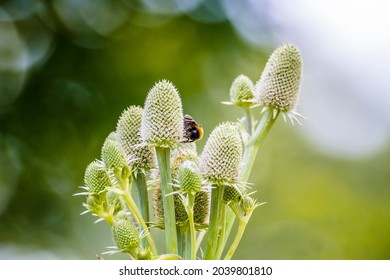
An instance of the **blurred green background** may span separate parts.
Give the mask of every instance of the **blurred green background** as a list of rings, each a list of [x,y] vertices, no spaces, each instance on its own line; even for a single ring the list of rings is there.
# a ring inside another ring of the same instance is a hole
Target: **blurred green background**
[[[220,102],[228,100],[229,87],[236,76],[244,74],[257,81],[272,50],[284,42],[292,42],[301,48],[304,61],[304,77],[298,111],[307,117],[302,127],[294,126],[279,119],[268,136],[259,154],[250,180],[257,191],[255,197],[261,202],[268,202],[254,213],[234,259],[390,259],[390,144],[389,137],[390,117],[389,80],[384,78],[389,62],[389,35],[375,36],[377,28],[390,26],[378,7],[370,6],[343,13],[341,3],[336,14],[302,0],[283,6],[280,1],[255,1],[199,0],[185,1],[77,0],[32,1],[1,1],[0,8],[0,259],[92,259],[112,244],[109,228],[104,223],[94,224],[94,218],[89,215],[80,216],[83,198],[72,195],[79,190],[87,164],[99,156],[102,143],[110,131],[114,130],[119,115],[129,105],[142,105],[149,89],[160,79],[170,79],[181,93],[184,110],[204,126],[205,136],[197,145],[200,153],[210,131],[221,121],[234,121],[242,115],[241,109],[224,106]],[[356,23],[360,13],[375,20],[363,27]],[[354,40],[363,36],[365,45],[356,45]],[[127,256],[118,254],[107,258],[123,258]]]

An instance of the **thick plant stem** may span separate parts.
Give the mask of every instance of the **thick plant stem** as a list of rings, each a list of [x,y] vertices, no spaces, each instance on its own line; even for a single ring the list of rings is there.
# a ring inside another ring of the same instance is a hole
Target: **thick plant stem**
[[[211,260],[215,259],[217,251],[218,239],[219,232],[220,228],[220,207],[222,207],[223,201],[222,202],[224,187],[222,184],[221,186],[214,186],[211,191],[211,206],[210,213],[209,230],[209,234],[205,251],[205,255],[204,259]]]
[[[251,108],[248,106],[243,108],[245,112],[245,124],[246,132],[250,135],[252,135],[252,123]]]
[[[217,251],[216,256],[217,259],[220,259],[221,256],[224,248],[225,240],[225,234],[227,221],[226,216],[226,208],[227,208],[225,204],[222,204],[220,208],[220,213],[221,225],[219,234],[218,239]]]
[[[149,245],[151,251],[154,256],[158,255],[156,247],[153,239],[150,233],[149,229],[144,220],[133,199],[130,194],[129,188],[129,184],[128,179],[123,180],[123,179],[120,172],[115,172],[115,175],[120,187],[121,191],[122,198],[125,200],[127,206],[137,222],[140,224],[146,236],[144,237],[146,238]]]
[[[248,181],[251,172],[257,155],[259,149],[262,143],[276,119],[278,115],[274,116],[273,115],[272,109],[268,108],[269,109],[265,110],[259,121],[259,122],[248,143],[246,144],[243,161],[243,167],[241,171],[240,178],[243,181]]]
[[[196,260],[196,240],[195,231],[194,214],[193,209],[195,198],[195,194],[189,193],[188,196],[188,207],[187,211],[189,223],[190,237],[190,253],[191,251],[190,258],[192,260]]]
[[[149,212],[148,193],[146,181],[145,174],[141,172],[139,172],[134,176],[133,185],[136,189],[137,197],[137,204],[143,218],[148,224],[149,221]],[[142,245],[146,245],[146,239],[142,239],[141,243]]]
[[[176,227],[175,211],[174,202],[174,198],[172,194],[173,190],[172,187],[170,165],[170,148],[160,147],[156,147],[156,152],[157,158],[160,174],[160,183],[162,191],[163,205],[164,212],[165,234],[166,248],[168,253],[173,254],[177,254],[178,252],[177,232]]]

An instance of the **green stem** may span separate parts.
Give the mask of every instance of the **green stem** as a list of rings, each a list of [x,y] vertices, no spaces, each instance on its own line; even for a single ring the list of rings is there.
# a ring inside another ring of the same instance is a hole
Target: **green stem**
[[[172,187],[170,165],[170,148],[160,147],[156,147],[156,152],[157,158],[160,174],[160,183],[162,191],[163,205],[164,212],[165,234],[166,247],[168,253],[174,254],[178,254],[178,248],[177,235],[175,214],[174,199],[172,194],[173,190]]]
[[[249,135],[252,135],[252,123],[251,108],[248,106],[244,107],[243,108],[245,112],[245,126],[246,130]]]
[[[211,193],[211,206],[210,213],[209,230],[209,234],[206,246],[205,259],[207,260],[211,260],[215,259],[218,241],[219,230],[220,226],[220,209],[222,202],[224,187],[223,185],[221,186],[213,186]]]
[[[220,213],[221,225],[219,234],[218,239],[217,249],[216,258],[219,259],[220,259],[221,256],[224,248],[225,240],[225,234],[227,221],[226,212],[226,205],[224,204],[222,204],[220,208]]]
[[[196,242],[195,229],[194,216],[194,212],[193,210],[195,198],[195,194],[189,193],[188,196],[188,204],[187,211],[189,223],[190,237],[190,245],[191,243],[190,250],[191,254],[190,255],[190,259],[192,260],[196,260]]]
[[[196,251],[195,249],[196,253],[199,249],[203,240],[204,236],[206,235],[206,231],[204,229],[202,232],[201,230],[198,234],[196,241]]]
[[[129,189],[129,183],[127,177],[124,181],[121,175],[121,172],[116,171],[115,174],[117,180],[119,184],[122,191],[123,191],[122,196],[126,203],[129,209],[133,216],[136,220],[141,226],[146,236],[145,237],[150,247],[151,251],[154,256],[158,255],[156,247],[153,239],[150,233],[149,229],[144,220],[133,199],[130,194]]]
[[[267,108],[261,116],[259,121],[254,131],[245,147],[243,162],[241,171],[240,176],[241,181],[246,182],[248,181],[255,161],[260,147],[265,138],[278,116],[279,112],[274,116],[271,108]],[[230,211],[227,215],[227,224],[228,224],[225,235],[226,235],[225,241],[230,235],[231,231],[236,215]]]
[[[145,174],[141,172],[136,173],[138,174],[134,174],[133,186],[135,187],[137,195],[137,204],[143,218],[148,224],[149,220],[149,206],[148,199],[149,201]],[[142,239],[141,243],[144,247],[146,244],[146,239]]]
[[[235,252],[241,239],[243,235],[249,220],[252,213],[249,213],[244,219],[242,216],[239,212],[235,205],[230,206],[238,218],[239,223],[236,235],[229,249],[224,258],[224,260],[230,260]]]
[[[268,108],[270,109],[265,110],[261,117],[257,126],[255,130],[248,143],[246,144],[243,161],[243,167],[241,171],[240,178],[243,181],[248,181],[251,172],[257,155],[259,149],[262,143],[276,119],[278,114],[274,118],[273,114],[272,109]]]

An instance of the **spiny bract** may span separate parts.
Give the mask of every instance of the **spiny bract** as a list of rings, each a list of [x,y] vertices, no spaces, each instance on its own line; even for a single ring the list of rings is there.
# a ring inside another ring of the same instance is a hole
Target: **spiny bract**
[[[236,124],[230,122],[226,122],[219,125],[212,131],[206,143],[203,151],[200,157],[199,167],[202,174],[207,179],[213,184],[218,184],[216,185],[224,184],[224,185],[237,182],[241,165],[243,150],[243,144],[240,132]]]
[[[142,142],[140,132],[143,111],[142,107],[138,106],[129,106],[121,115],[117,123],[117,127],[116,129],[118,141],[119,144],[122,148],[127,157],[130,158],[132,167],[134,172],[146,170],[149,170],[155,166],[155,154],[153,149],[147,144]]]
[[[143,141],[145,141],[154,146],[163,147],[173,147],[180,141],[183,131],[183,114],[181,98],[180,98],[179,93],[174,85],[170,82],[166,80],[162,80],[156,84],[149,92],[145,102],[143,115],[141,125],[141,137]]]
[[[277,109],[283,112],[289,112],[295,109],[298,101],[301,82],[302,68],[302,60],[300,52],[298,48],[291,44],[285,44],[274,51],[270,57],[260,78],[255,87],[255,95],[257,102],[265,106],[273,109]]]

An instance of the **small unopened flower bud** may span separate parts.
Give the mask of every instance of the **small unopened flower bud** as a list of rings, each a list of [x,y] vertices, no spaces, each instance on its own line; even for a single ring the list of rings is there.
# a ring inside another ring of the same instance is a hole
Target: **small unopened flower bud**
[[[113,239],[117,247],[120,251],[129,253],[133,254],[135,249],[139,246],[140,239],[137,228],[127,219],[120,219],[115,222],[112,228],[112,233]]]
[[[302,70],[302,60],[300,52],[297,47],[291,44],[285,44],[274,51],[270,57],[260,78],[255,87],[255,95],[257,102],[267,107],[284,112],[289,112],[295,109],[298,101],[301,82]]]
[[[207,179],[213,184],[219,185],[237,182],[241,165],[243,150],[242,138],[239,130],[236,124],[228,122],[219,125],[213,130],[206,143],[203,151],[200,157],[199,167],[202,174]]]
[[[251,213],[256,207],[256,203],[254,199],[247,195],[248,196],[244,196],[240,202],[240,205],[245,215],[247,215]]]
[[[254,85],[251,79],[244,75],[239,75],[233,82],[231,87],[230,90],[230,102],[223,102],[224,104],[231,105],[236,105],[242,107],[249,106],[253,103],[254,99]]]
[[[127,157],[131,159],[131,164],[134,170],[134,171],[141,170],[149,170],[155,166],[155,154],[153,149],[147,144],[142,142],[140,133],[141,123],[143,112],[142,107],[136,106],[130,106],[122,113],[118,121],[116,130],[119,144],[123,150]]]
[[[124,209],[124,205],[122,201],[119,196],[115,193],[111,191],[108,191],[106,194],[106,202],[108,207],[113,209],[113,214],[115,214]]]
[[[143,115],[141,125],[141,136],[142,140],[148,142],[153,146],[164,147],[174,147],[180,140],[183,133],[183,115],[182,104],[179,93],[173,84],[165,79],[155,84],[155,85],[149,92],[145,102]]]
[[[106,187],[112,185],[109,176],[106,171],[102,168],[101,164],[97,161],[93,161],[87,166],[84,177],[84,182],[87,188],[88,188],[88,192],[92,194],[97,194],[105,190]]]
[[[198,193],[202,188],[202,177],[195,163],[187,160],[180,166],[178,175],[178,179],[180,187],[181,192],[186,193]]]
[[[106,166],[106,167],[111,169],[118,168],[122,168],[127,165],[125,155],[121,148],[116,141],[112,140],[111,136],[109,136],[105,141],[102,148],[101,155],[102,159]]]

